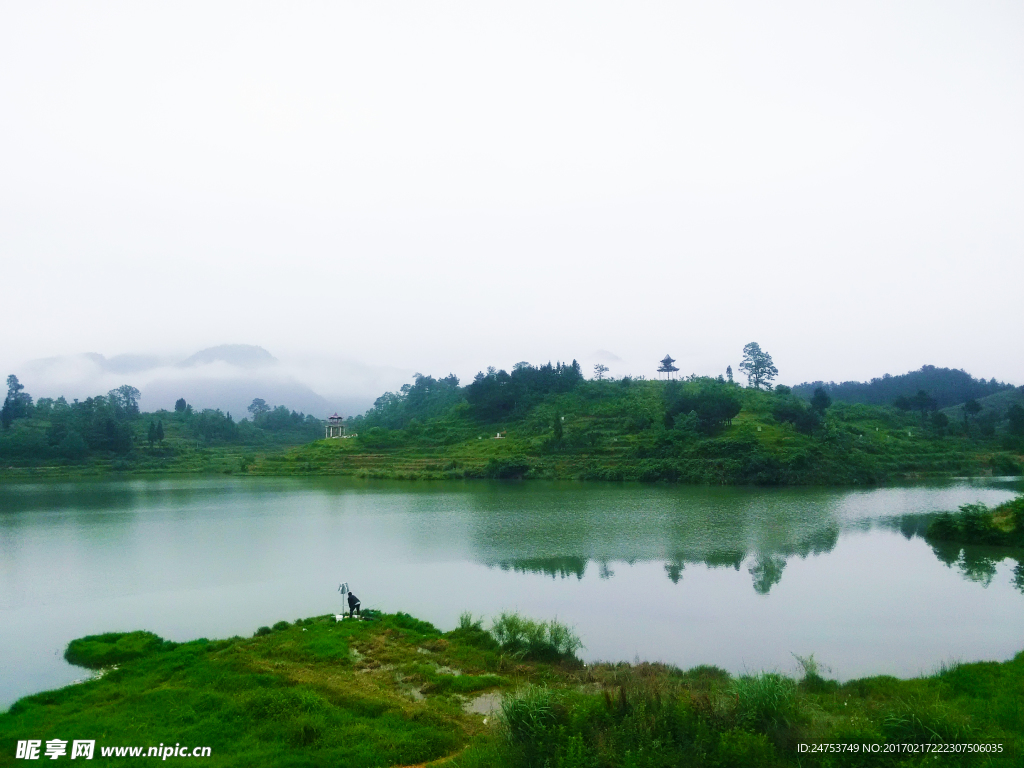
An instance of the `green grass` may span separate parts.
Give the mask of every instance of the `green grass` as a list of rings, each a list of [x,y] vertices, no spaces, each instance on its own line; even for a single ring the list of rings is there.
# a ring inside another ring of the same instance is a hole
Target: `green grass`
[[[686,671],[658,663],[583,665],[569,655],[550,661],[532,661],[507,651],[482,622],[467,616],[456,630],[445,634],[407,614],[373,615],[366,621],[335,622],[331,616],[281,623],[252,637],[172,643],[145,632],[91,636],[71,642],[67,658],[104,673],[95,680],[24,698],[0,717],[0,765],[13,764],[17,739],[94,739],[101,746],[151,746],[172,743],[212,747],[211,766],[374,766],[415,765],[430,761],[454,767],[526,768],[724,766],[1011,766],[1024,758],[1024,652],[1010,661],[951,665],[930,676],[908,680],[875,676],[841,684],[824,678],[812,658],[798,659],[805,673],[798,680],[773,672],[734,677],[707,665]],[[1002,754],[928,756],[884,751],[889,744],[1001,744]],[[488,689],[505,692],[498,712],[486,716],[465,711],[466,700]],[[879,751],[821,755],[799,752],[800,743],[853,743]],[[131,758],[103,758],[103,764],[130,765]]]
[[[479,718],[463,714],[459,695],[504,685],[505,679],[485,667],[500,668],[498,657],[469,645],[452,654],[441,634],[430,625],[400,614],[362,622],[335,622],[331,616],[282,625],[248,639],[168,643],[149,633],[106,634],[79,639],[69,644],[67,659],[90,668],[107,668],[102,678],[20,700],[0,720],[0,764],[13,756],[17,738],[95,739],[105,745],[156,745],[162,742],[213,747],[212,765],[312,765],[383,766],[418,763],[457,752],[480,727]],[[112,765],[131,764],[128,758],[105,761]]]

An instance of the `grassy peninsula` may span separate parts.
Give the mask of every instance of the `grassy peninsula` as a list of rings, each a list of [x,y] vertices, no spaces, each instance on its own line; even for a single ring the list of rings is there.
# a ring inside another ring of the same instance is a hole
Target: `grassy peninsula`
[[[370,620],[337,622],[331,615],[260,627],[252,637],[172,643],[145,632],[91,636],[71,642],[65,656],[72,662],[104,673],[83,683],[23,698],[0,716],[0,764],[12,764],[18,739],[96,739],[96,757],[102,748],[179,744],[212,748],[204,764],[222,766],[405,766],[429,764],[459,767],[680,766],[823,766],[1014,765],[1024,752],[1024,652],[1011,661],[951,665],[920,679],[867,678],[839,684],[823,675],[812,659],[798,659],[801,673],[793,677],[771,672],[734,677],[712,666],[682,670],[658,663],[584,665],[573,655],[579,646],[571,631],[555,622],[534,622],[515,615],[501,615],[488,632],[479,621],[465,615],[459,628],[446,633],[404,614],[373,615]],[[885,751],[895,744],[981,744],[1001,752],[925,754]],[[856,743],[858,752],[833,753],[802,752],[799,744]],[[137,765],[131,757],[104,757],[104,765]]]

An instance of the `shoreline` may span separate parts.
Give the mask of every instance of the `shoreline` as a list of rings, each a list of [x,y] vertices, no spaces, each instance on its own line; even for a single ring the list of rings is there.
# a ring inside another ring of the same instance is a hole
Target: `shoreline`
[[[262,764],[382,766],[389,765],[514,766],[530,755],[560,762],[581,747],[574,734],[590,734],[597,740],[581,743],[604,761],[642,746],[661,755],[658,765],[817,765],[798,745],[819,742],[854,742],[865,745],[978,743],[992,745],[974,756],[996,766],[1024,750],[1024,721],[998,714],[1013,703],[1024,680],[1024,650],[1007,661],[954,662],[919,677],[900,679],[883,675],[836,682],[811,657],[795,659],[803,673],[793,677],[769,671],[735,675],[701,664],[686,670],[654,662],[580,662],[572,644],[554,646],[555,629],[531,642],[531,627],[556,625],[503,615],[490,631],[465,614],[458,628],[446,633],[407,614],[370,613],[369,621],[338,621],[330,614],[259,628],[252,636],[172,643],[146,632],[93,635],[70,642],[67,659],[102,673],[73,685],[24,697],[0,715],[0,754],[13,755],[14,741],[27,738],[97,738],[97,749],[108,744],[184,743],[211,746],[213,765]],[[832,765],[862,764],[851,756]]]

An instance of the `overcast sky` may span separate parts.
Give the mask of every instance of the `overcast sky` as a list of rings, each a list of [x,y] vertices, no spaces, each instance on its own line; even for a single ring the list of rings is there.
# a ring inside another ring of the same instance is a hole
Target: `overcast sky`
[[[223,343],[257,344],[307,370],[318,358],[436,374],[576,357],[588,367],[603,359],[615,374],[653,374],[659,358],[670,352],[683,372],[719,374],[754,339],[773,355],[783,381],[862,379],[936,364],[1024,384],[1021,299],[1024,280],[1024,6],[1020,2],[680,3],[592,2],[56,3],[3,1],[0,5],[0,280],[4,318],[0,357],[6,373],[31,358],[86,352],[180,354]]]

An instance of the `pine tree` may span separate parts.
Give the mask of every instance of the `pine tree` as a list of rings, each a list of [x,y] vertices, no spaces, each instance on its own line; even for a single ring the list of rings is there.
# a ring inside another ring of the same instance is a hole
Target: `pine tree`
[[[162,420],[157,422],[155,435],[158,442],[162,443],[164,436],[164,430]]]
[[[818,386],[815,390],[810,400],[811,409],[822,415],[830,406],[833,400],[824,388]]]
[[[778,374],[778,369],[774,366],[771,356],[760,348],[759,343],[751,342],[743,347],[743,360],[738,368],[748,376],[748,385],[756,389],[766,388],[770,390],[772,381]]]
[[[25,387],[19,381],[16,375],[9,375],[7,379],[8,393],[0,411],[0,419],[4,430],[9,429],[14,420],[31,416],[32,408],[32,397],[23,391]]]
[[[147,439],[151,447],[156,442],[157,438],[157,434],[156,427],[155,423],[151,421],[149,425],[148,430]]]
[[[731,365],[727,366],[726,375],[727,380],[729,383],[733,383],[733,373]]]

